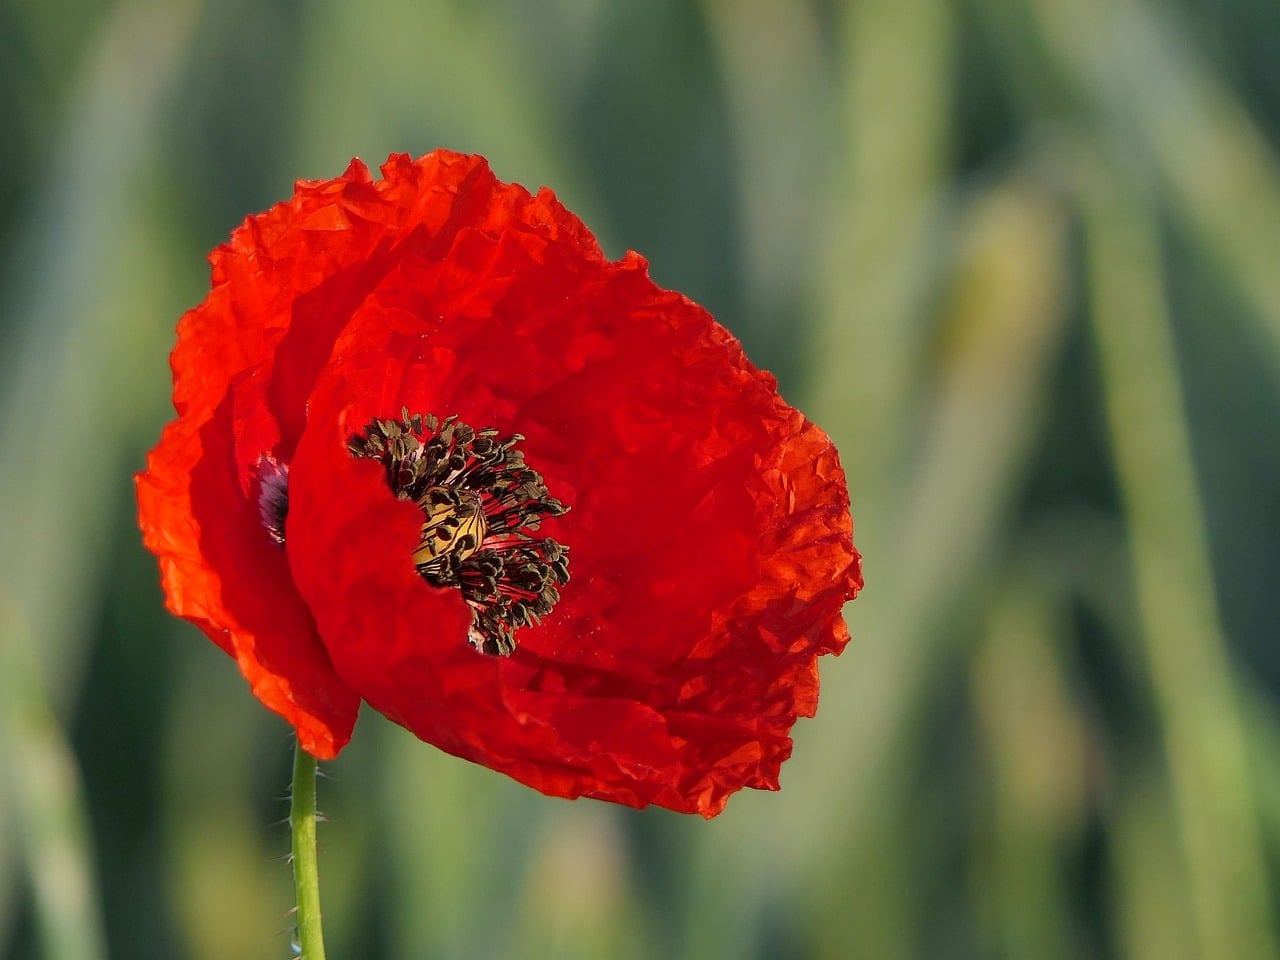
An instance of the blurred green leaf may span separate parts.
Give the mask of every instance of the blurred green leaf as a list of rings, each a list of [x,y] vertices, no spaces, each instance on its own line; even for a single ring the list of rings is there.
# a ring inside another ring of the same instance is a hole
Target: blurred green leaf
[[[1122,495],[1130,520],[1130,539],[1142,636],[1164,732],[1178,830],[1185,855],[1198,945],[1206,958],[1274,957],[1276,948],[1269,913],[1270,894],[1245,763],[1243,741],[1230,665],[1218,613],[1204,521],[1184,414],[1177,360],[1164,297],[1158,231],[1141,192],[1099,170],[1084,199],[1086,240],[1095,334],[1102,368],[1103,388]]]
[[[0,595],[0,757],[6,772],[6,797],[13,805],[11,823],[21,846],[32,893],[42,956],[48,960],[102,960],[107,956],[99,910],[97,886],[81,783],[72,751],[45,694],[36,663],[34,638],[26,629],[10,597]],[[0,820],[0,831],[8,824]]]
[[[973,703],[991,771],[988,782],[991,797],[980,809],[974,889],[980,917],[1000,957],[1070,958],[1087,954],[1073,921],[1068,877],[1061,865],[1082,841],[1100,763],[1097,731],[1089,728],[1060,657],[1061,639],[1065,626],[1066,595],[1054,595],[1051,584],[1038,583],[1025,569],[1010,569],[991,607],[989,628],[972,664]]]
[[[1275,363],[1280,364],[1280,272],[1275,269],[1275,242],[1280,233],[1280,158],[1226,84],[1208,70],[1205,56],[1195,49],[1180,18],[1170,8],[1133,0],[1031,0],[1044,42],[1087,97],[1108,140],[1121,143],[1159,173],[1173,195],[1173,210],[1184,217],[1205,253],[1236,283],[1251,307],[1261,340],[1269,345]]]

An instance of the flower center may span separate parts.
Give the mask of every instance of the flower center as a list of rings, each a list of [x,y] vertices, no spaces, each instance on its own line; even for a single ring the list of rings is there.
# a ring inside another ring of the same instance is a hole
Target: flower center
[[[494,426],[476,430],[452,416],[443,419],[403,411],[401,420],[375,420],[347,441],[353,457],[378,460],[384,467],[388,484],[397,497],[414,501],[425,515],[413,561],[419,574],[432,585],[458,588],[474,613],[468,639],[477,649],[489,654],[508,655],[516,648],[515,631],[548,615],[559,598],[559,588],[568,583],[568,548],[551,539],[531,536],[544,519],[562,516],[569,508],[550,496],[540,474],[528,466],[516,444],[525,438],[516,433],[502,439]]]

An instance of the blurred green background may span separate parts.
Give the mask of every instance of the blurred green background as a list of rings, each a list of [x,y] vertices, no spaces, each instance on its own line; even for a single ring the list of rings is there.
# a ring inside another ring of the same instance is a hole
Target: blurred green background
[[[291,739],[209,641],[163,612],[155,561],[139,546],[130,476],[170,415],[167,358],[177,317],[207,291],[205,255],[247,214],[289,195],[293,178],[336,176],[351,158],[444,147],[485,153],[501,179],[552,186],[616,256],[633,247],[651,258],[653,277],[707,305],[838,444],[848,470],[868,589],[848,610],[855,643],[825,666],[819,717],[799,723],[781,794],[739,794],[716,821],[544,798],[486,770],[440,754],[369,712],[321,785],[321,886],[331,958],[386,958],[1263,958],[1280,956],[1280,596],[1280,6],[1273,0],[717,0],[430,2],[407,0],[0,0],[0,956],[20,960],[284,958],[290,954],[286,811]]]

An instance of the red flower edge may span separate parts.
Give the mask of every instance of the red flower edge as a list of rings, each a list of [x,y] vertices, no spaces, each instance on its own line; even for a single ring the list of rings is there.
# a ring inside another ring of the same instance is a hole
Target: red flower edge
[[[168,609],[194,622],[238,661],[256,696],[296,727],[302,746],[321,759],[334,756],[348,741],[361,699],[436,746],[555,795],[592,797],[714,816],[741,786],[776,790],[793,723],[817,709],[817,656],[840,651],[849,639],[840,610],[862,587],[844,476],[831,440],[779,397],[773,378],[749,364],[736,340],[695,303],[654,285],[640,256],[608,262],[590,232],[545,189],[536,195],[496,180],[482,158],[437,151],[415,161],[393,155],[375,183],[358,160],[338,179],[298,183],[292,199],[248,220],[212,256],[213,290],[181,320],[172,360],[176,413],[137,481],[144,542],[159,558]],[[524,436],[518,447],[569,512],[545,520],[538,532],[568,546],[570,579],[541,623],[519,627],[511,656],[487,656],[466,642],[474,611],[458,588],[427,582],[411,561],[423,535],[424,507],[394,494],[381,464],[352,456],[347,442],[374,419],[399,420],[403,409]],[[283,549],[264,526],[264,463],[288,466]]]

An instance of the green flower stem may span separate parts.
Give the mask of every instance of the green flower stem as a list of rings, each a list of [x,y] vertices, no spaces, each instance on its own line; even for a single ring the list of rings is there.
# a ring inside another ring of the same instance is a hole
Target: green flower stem
[[[290,818],[292,837],[292,862],[296,896],[296,920],[301,960],[325,960],[321,919],[316,841],[316,795],[317,761],[298,744],[295,750]]]

